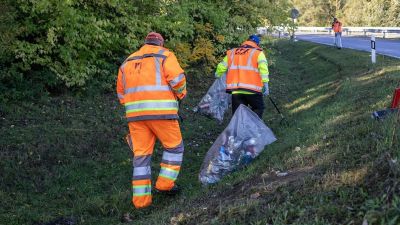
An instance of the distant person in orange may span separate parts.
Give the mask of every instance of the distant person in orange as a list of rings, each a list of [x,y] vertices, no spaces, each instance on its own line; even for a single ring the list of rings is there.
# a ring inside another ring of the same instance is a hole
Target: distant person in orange
[[[151,160],[156,140],[160,141],[164,149],[161,162],[161,169],[155,185],[155,189],[162,193],[171,194],[177,193],[179,189],[175,182],[180,171],[184,149],[181,133],[178,121],[178,101],[182,100],[186,94],[186,78],[183,70],[179,64],[175,55],[171,51],[164,47],[164,38],[158,33],[150,32],[147,36],[142,47],[127,58],[119,69],[117,83],[117,93],[120,103],[125,106],[126,115],[130,133],[127,138],[129,144],[133,152],[133,168],[132,189],[133,193],[132,200],[133,205],[137,208],[142,208],[147,207],[152,203],[151,166]]]
[[[342,24],[336,17],[333,19],[332,28],[335,34],[335,47],[337,47],[339,49],[343,48],[342,47],[341,34],[342,36]]]

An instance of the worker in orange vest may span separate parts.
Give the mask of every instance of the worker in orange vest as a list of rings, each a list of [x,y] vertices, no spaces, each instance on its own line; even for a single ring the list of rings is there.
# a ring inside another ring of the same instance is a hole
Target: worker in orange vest
[[[180,171],[184,149],[181,133],[178,121],[178,101],[182,100],[186,94],[186,78],[183,70],[179,64],[175,55],[164,46],[164,38],[158,33],[150,32],[147,36],[143,45],[140,49],[129,56],[119,68],[117,83],[117,92],[120,103],[125,106],[126,116],[128,123],[130,134],[127,138],[133,152],[133,171],[132,186],[133,194],[132,199],[133,205],[137,208],[143,208],[148,206],[152,203],[151,182],[151,158],[156,140],[160,141],[164,149],[161,164],[161,169],[154,188],[160,192],[171,194],[177,193],[179,189],[175,182]]]
[[[232,113],[234,113],[241,103],[249,107],[261,118],[265,107],[263,99],[263,95],[266,96],[269,94],[269,88],[268,84],[269,80],[269,71],[266,57],[261,48],[259,47],[260,39],[257,35],[251,35],[241,46],[227,51],[227,53],[222,62],[218,64],[215,74],[216,77],[220,77],[226,74],[226,92],[232,94]]]
[[[342,24],[336,17],[333,19],[332,28],[335,34],[335,46],[339,49],[343,48],[342,47],[341,34],[342,36]]]

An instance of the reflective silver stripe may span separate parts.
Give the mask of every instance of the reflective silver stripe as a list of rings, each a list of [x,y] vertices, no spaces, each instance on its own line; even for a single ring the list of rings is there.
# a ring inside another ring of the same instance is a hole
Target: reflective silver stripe
[[[253,89],[261,91],[262,89],[263,88],[258,86],[242,83],[237,83],[235,84],[229,84],[228,83],[227,88],[234,88],[238,87],[247,88]]]
[[[133,191],[134,195],[136,194],[140,194],[151,193],[151,186],[150,185],[143,187],[141,186],[137,187],[133,186]]]
[[[264,75],[261,75],[262,79],[268,79],[269,74],[268,76],[268,74]]]
[[[138,176],[147,175],[151,174],[151,168],[150,166],[146,166],[144,167],[134,167],[133,174],[133,176]]]
[[[117,95],[119,99],[123,99],[124,97],[125,96],[121,94],[117,94]]]
[[[251,66],[242,66],[230,65],[232,66],[228,69],[233,70],[245,70],[259,72],[258,68],[255,68]]]
[[[232,49],[231,52],[231,57],[230,55],[232,66],[234,64],[234,60],[233,62],[234,58],[234,49]]]
[[[161,84],[161,72],[162,74],[161,67],[161,63],[160,58],[156,57],[153,59],[155,60],[156,72],[156,86],[160,86]],[[166,50],[162,49],[156,54],[162,55],[162,53]]]
[[[176,85],[180,82],[185,78],[185,76],[182,72],[182,74],[178,74],[180,75],[169,82],[169,83],[171,86],[175,86]]]
[[[177,176],[178,178],[179,171],[175,171],[175,170],[163,167],[162,167],[160,171],[160,176],[166,177],[172,179],[172,180],[176,180]]]
[[[219,64],[221,64],[225,67],[227,67],[227,63],[223,61]]]
[[[125,105],[126,109],[127,110],[144,109],[149,108],[153,109],[166,108],[174,108],[178,109],[178,104],[176,101],[170,102],[154,101],[156,102],[146,102],[136,103]]]
[[[125,90],[125,94],[133,93],[137,92],[154,91],[171,91],[171,88],[167,85],[163,86],[139,86],[131,88],[129,88]]]
[[[170,153],[166,151],[164,151],[163,154],[162,159],[165,160],[169,161],[180,162],[182,161],[183,153],[173,154],[175,153]]]
[[[247,66],[251,66],[251,61],[254,54],[256,50],[257,49],[252,49],[249,56],[247,63]]]
[[[259,65],[261,63],[267,63],[267,60],[262,60],[258,61]]]

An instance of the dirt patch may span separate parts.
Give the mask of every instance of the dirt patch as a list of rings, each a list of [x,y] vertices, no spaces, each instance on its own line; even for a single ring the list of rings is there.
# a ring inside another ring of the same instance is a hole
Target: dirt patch
[[[260,200],[267,200],[280,187],[288,185],[294,185],[298,181],[303,181],[305,177],[312,175],[315,169],[311,167],[307,167],[305,168],[299,168],[283,172],[277,171],[269,171],[260,175],[254,176],[242,182],[232,185],[227,185],[226,189],[210,193],[206,196],[199,199],[194,200],[190,211],[180,212],[176,212],[175,216],[171,218],[170,223],[174,225],[181,224],[199,224],[206,223],[219,215],[223,211],[226,206],[239,206],[243,204],[251,204],[251,201]]]

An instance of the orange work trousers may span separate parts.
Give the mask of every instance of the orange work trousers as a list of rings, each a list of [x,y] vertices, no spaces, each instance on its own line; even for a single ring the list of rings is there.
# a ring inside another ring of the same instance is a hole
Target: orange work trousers
[[[162,191],[169,191],[174,185],[180,170],[183,156],[184,148],[181,134],[179,124],[177,120],[146,120],[142,121],[128,122],[130,133],[130,145],[134,155],[133,162],[133,167],[132,190],[133,191],[132,200],[133,205],[137,208],[143,208],[148,206],[152,203],[151,186],[151,158],[156,140],[158,139],[161,143],[164,149],[161,164],[161,169],[156,182],[155,188]]]

